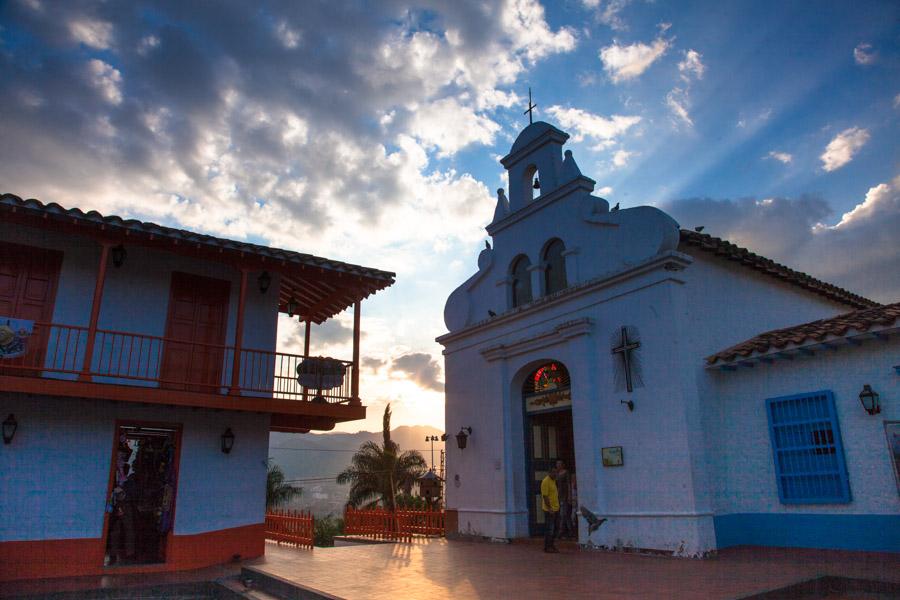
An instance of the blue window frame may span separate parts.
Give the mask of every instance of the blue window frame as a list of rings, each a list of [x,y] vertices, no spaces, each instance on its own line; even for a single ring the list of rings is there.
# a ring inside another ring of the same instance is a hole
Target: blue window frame
[[[796,504],[850,503],[851,499],[847,472],[833,394],[829,389],[811,393],[767,399],[766,403],[779,497],[783,504]]]

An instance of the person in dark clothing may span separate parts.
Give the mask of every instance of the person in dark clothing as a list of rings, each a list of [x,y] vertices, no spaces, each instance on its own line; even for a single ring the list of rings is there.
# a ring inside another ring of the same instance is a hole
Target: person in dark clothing
[[[559,520],[559,538],[562,539],[573,537],[571,512],[572,514],[572,508],[570,500],[571,496],[571,477],[563,460],[557,460],[556,465],[557,475],[556,482],[558,493],[560,507]]]

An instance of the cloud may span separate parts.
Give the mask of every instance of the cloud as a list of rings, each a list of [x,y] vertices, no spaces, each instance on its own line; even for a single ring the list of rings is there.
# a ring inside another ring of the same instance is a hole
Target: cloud
[[[121,74],[118,70],[98,59],[91,59],[87,65],[87,70],[90,81],[95,88],[99,91],[102,97],[112,104],[117,105],[122,102],[122,94],[120,86],[122,80]]]
[[[103,50],[107,49],[111,46],[113,34],[112,24],[108,22],[99,21],[87,19],[76,19],[68,23],[68,29],[72,39],[77,42],[96,49]]]
[[[784,164],[789,164],[793,161],[793,156],[789,153],[772,150],[763,158],[766,159],[773,159],[778,161]]]
[[[867,65],[874,64],[878,57],[877,52],[874,51],[871,43],[860,43],[853,49],[853,54],[856,64],[863,65]]]
[[[627,46],[614,43],[601,49],[599,55],[605,70],[614,84],[637,78],[649,68],[652,64],[666,53],[670,44],[665,38],[659,37],[649,45],[639,42]]]
[[[692,49],[685,52],[684,59],[678,63],[678,69],[682,80],[688,83],[692,79],[702,79],[706,68],[702,61],[702,55],[696,51]]]
[[[798,198],[735,199],[715,200],[707,198],[693,198],[673,201],[660,206],[686,227],[705,224],[705,232],[731,241],[793,268],[880,302],[896,302],[900,297],[900,256],[896,251],[896,231],[900,230],[900,176],[891,182],[872,186],[858,205],[846,213],[833,225],[824,224],[833,213],[827,202],[818,196],[802,196]]]
[[[473,143],[488,145],[493,143],[494,135],[500,130],[500,125],[485,116],[477,114],[472,108],[461,105],[456,98],[446,98],[439,101],[430,103],[416,110],[410,118],[409,132],[429,148],[437,148],[440,156],[448,156]]]
[[[630,4],[631,0],[606,0],[602,2],[599,0],[582,0],[582,4],[589,9],[595,10],[596,19],[614,30],[623,30],[627,28],[619,13]]]
[[[568,108],[557,105],[548,107],[547,112],[565,129],[573,132],[573,142],[579,142],[587,138],[602,141],[614,141],[642,121],[640,116],[613,115],[606,117],[576,108]]]
[[[621,168],[626,166],[630,157],[631,157],[636,153],[623,150],[620,149],[614,153],[613,158],[613,165],[617,168]]]
[[[440,380],[441,369],[437,360],[433,359],[431,355],[426,353],[410,353],[393,359],[392,364],[393,369],[402,373],[409,379],[421,387],[430,390],[442,392],[444,388],[444,383]]]
[[[900,108],[900,93],[898,93],[898,94],[894,96],[893,103],[893,107],[896,109]]]
[[[690,116],[689,111],[689,107],[690,99],[687,90],[683,88],[676,87],[666,94],[666,104],[678,122],[688,126],[689,127],[693,126],[693,121]]]
[[[851,162],[855,154],[866,144],[870,137],[868,130],[857,127],[853,127],[845,130],[836,135],[829,143],[820,158],[823,164],[823,169],[828,172],[836,170]]]

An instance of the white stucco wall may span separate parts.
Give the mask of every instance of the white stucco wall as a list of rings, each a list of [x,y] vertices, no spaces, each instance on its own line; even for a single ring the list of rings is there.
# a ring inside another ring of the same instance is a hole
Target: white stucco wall
[[[264,519],[266,468],[268,449],[269,415],[252,413],[153,406],[71,399],[5,395],[0,391],[0,413],[14,413],[19,425],[12,444],[0,447],[0,541],[101,538],[116,420],[148,421],[182,425],[181,447],[174,530],[174,534],[191,534],[261,523]],[[235,433],[235,445],[228,455],[221,453],[220,435],[229,427]]]
[[[710,465],[714,476],[715,509],[718,514],[771,512],[788,513],[900,514],[900,496],[886,440],[884,422],[900,420],[900,379],[891,366],[900,363],[900,339],[894,337],[888,341],[870,340],[858,347],[844,346],[835,351],[819,350],[815,356],[783,360],[731,372],[711,371],[706,374],[718,391],[717,398],[706,404],[704,422],[708,432]],[[766,399],[830,389],[833,393],[853,500],[847,504],[782,504],[779,499],[766,411]],[[877,415],[868,415],[857,397],[865,383],[880,394],[882,412]]]

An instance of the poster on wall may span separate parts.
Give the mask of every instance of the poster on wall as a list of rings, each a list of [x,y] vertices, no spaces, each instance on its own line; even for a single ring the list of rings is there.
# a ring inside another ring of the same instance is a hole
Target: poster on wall
[[[7,359],[18,358],[25,355],[27,348],[27,339],[32,334],[34,322],[29,320],[0,317],[0,360]]]
[[[885,423],[888,446],[892,459],[894,470],[895,479],[898,489],[898,493],[900,493],[900,422],[895,421]]]

